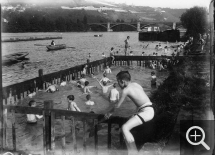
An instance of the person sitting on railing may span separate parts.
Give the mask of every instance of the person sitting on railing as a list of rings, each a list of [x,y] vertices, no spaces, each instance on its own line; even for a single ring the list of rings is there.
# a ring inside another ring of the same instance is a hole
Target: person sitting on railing
[[[93,88],[97,86],[89,86],[89,82],[87,80],[85,83],[84,90],[84,94],[88,94],[92,93],[90,90],[90,88]]]
[[[59,91],[59,90],[55,84],[51,85],[53,84],[48,83],[48,89],[47,87],[46,92],[48,92],[52,93],[58,91]]]
[[[106,68],[103,73],[104,75],[104,73],[108,74],[112,73],[111,68],[110,70],[109,66],[106,66]]]
[[[137,148],[135,142],[135,140],[131,132],[131,129],[135,127],[139,126],[153,119],[154,117],[154,110],[152,106],[152,103],[149,98],[144,91],[142,87],[138,84],[134,82],[131,82],[131,76],[128,71],[120,71],[116,76],[118,83],[122,90],[122,95],[120,99],[117,104],[115,104],[107,114],[106,113],[104,118],[109,119],[112,114],[113,116],[114,111],[119,108],[127,96],[128,97],[134,102],[134,103],[137,107],[137,113],[132,117],[122,126],[122,130],[128,150],[128,154],[138,154]]]
[[[102,89],[103,94],[107,93],[110,86],[111,87],[113,84],[107,86],[107,82],[103,81],[102,84],[96,77],[96,79],[101,87]]]
[[[28,114],[27,115],[27,123],[37,123],[37,119],[39,119],[43,117],[42,115]],[[36,107],[36,101],[35,100],[31,100],[29,103],[29,107]]]
[[[67,110],[73,111],[77,111],[81,112],[81,111],[78,107],[76,103],[74,101],[75,97],[74,99],[74,95],[68,95],[67,98],[68,103],[68,107]]]
[[[85,103],[89,109],[90,114],[91,113],[94,113],[93,110],[92,106],[96,105],[95,104],[95,102],[90,100],[91,99],[91,95],[89,93],[86,97],[87,101]]]

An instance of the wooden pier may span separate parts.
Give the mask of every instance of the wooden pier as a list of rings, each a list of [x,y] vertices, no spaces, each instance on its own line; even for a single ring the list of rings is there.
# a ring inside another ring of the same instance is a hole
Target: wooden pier
[[[61,39],[63,38],[59,36],[57,37],[35,37],[21,38],[15,38],[3,39],[2,42],[13,42],[28,41],[43,40],[50,40],[57,39]]]

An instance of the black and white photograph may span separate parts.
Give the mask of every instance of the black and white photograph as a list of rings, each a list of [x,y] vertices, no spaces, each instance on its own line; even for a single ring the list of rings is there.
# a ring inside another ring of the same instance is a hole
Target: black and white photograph
[[[0,155],[215,155],[215,124],[214,110],[215,92],[214,81],[215,77],[214,24],[214,0],[1,0],[1,44],[0,49],[1,53],[0,112]]]

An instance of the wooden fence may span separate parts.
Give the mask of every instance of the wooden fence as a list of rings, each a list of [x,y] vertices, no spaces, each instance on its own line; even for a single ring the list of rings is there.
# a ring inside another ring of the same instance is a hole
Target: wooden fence
[[[13,117],[12,122],[12,129],[13,149],[16,150],[16,144],[15,113],[30,114],[36,114],[44,116],[44,128],[43,132],[44,144],[44,154],[47,154],[48,150],[54,150],[55,143],[54,142],[55,136],[54,121],[57,119],[61,119],[63,123],[67,119],[72,119],[73,125],[76,120],[81,120],[83,123],[84,133],[83,140],[83,144],[84,152],[86,152],[86,134],[85,130],[86,126],[86,121],[93,118],[95,126],[94,131],[95,135],[94,138],[95,150],[95,154],[98,154],[98,145],[97,126],[97,122],[99,122],[102,115],[86,113],[74,112],[65,110],[53,109],[53,101],[44,101],[48,103],[46,103],[44,109],[11,105],[11,100],[13,100],[12,104],[13,103],[26,97],[30,89],[32,88],[36,91],[39,89],[47,89],[47,82],[54,84],[59,84],[61,81],[61,79],[71,80],[72,76],[76,77],[80,76],[83,69],[83,65],[76,66],[68,69],[53,73],[45,75],[44,76],[42,70],[39,70],[39,77],[5,87],[3,89],[3,100],[5,116],[9,112],[11,112]],[[173,59],[169,56],[115,56],[114,65],[118,66],[129,65],[136,61],[138,66],[146,67],[150,61],[155,60],[158,62],[166,58]],[[94,73],[103,70],[106,65],[111,65],[111,58],[104,58],[106,59],[99,60],[92,62],[87,62],[88,68],[87,70],[88,74]],[[108,148],[111,148],[111,124],[118,124],[120,128],[127,118],[117,117],[113,117],[113,118],[103,122],[108,124]],[[185,56],[180,56],[173,58],[176,60],[190,59],[191,60],[204,60],[210,58],[207,56]],[[75,151],[77,151],[76,136],[73,128],[73,146]],[[122,133],[120,135],[120,143],[122,147],[124,147]],[[6,133],[5,120],[3,127],[4,132]],[[3,144],[5,143],[7,138],[4,135],[3,140]],[[62,146],[65,146],[65,139],[62,139]],[[1,146],[4,147],[4,145]]]
[[[75,122],[78,121],[82,121],[83,125],[83,154],[86,154],[87,150],[86,144],[87,138],[86,124],[90,119],[93,120],[94,126],[92,127],[94,134],[94,154],[98,154],[98,134],[97,136],[98,129],[97,127],[99,122],[106,123],[108,124],[108,140],[107,147],[110,151],[111,147],[111,128],[112,124],[118,124],[120,129],[122,125],[126,120],[126,118],[118,117],[113,117],[108,120],[104,120],[102,115],[95,114],[82,112],[69,111],[67,110],[53,109],[53,102],[54,101],[50,100],[48,101],[44,101],[44,108],[25,107],[21,106],[4,106],[4,111],[11,112],[12,114],[12,137],[13,151],[17,151],[16,143],[17,145],[16,137],[17,137],[16,133],[15,122],[16,122],[15,117],[15,113],[28,114],[32,114],[43,115],[43,147],[44,155],[49,154],[54,154],[55,150],[55,120],[60,119],[62,124],[61,127],[62,134],[61,138],[62,152],[64,152],[65,147],[66,143],[65,136],[65,120],[71,120],[72,131],[72,137],[73,141],[72,145],[75,155],[77,152],[77,145],[75,129]],[[125,148],[125,143],[124,145],[122,133],[121,131],[119,135],[121,149],[122,148]],[[4,144],[6,144],[7,138],[8,137],[4,136]],[[7,122],[6,118],[4,121]]]

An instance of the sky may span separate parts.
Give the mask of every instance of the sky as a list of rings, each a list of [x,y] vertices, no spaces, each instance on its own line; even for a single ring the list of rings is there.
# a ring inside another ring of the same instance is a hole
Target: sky
[[[18,1],[31,3],[44,2],[49,2],[51,3],[56,2],[60,3],[61,2],[83,1],[87,1],[88,2],[90,1],[95,2],[99,2],[101,5],[103,1],[104,3],[104,4],[109,2],[118,3],[124,3],[128,5],[145,6],[155,7],[159,7],[180,8],[190,8],[194,6],[200,6],[208,8],[211,0],[0,0],[0,2],[16,2]]]
[[[129,5],[136,5],[143,6],[158,7],[162,7],[179,8],[190,8],[194,6],[198,6],[207,7],[208,9],[211,0],[104,0],[106,1],[120,3],[125,3]]]

